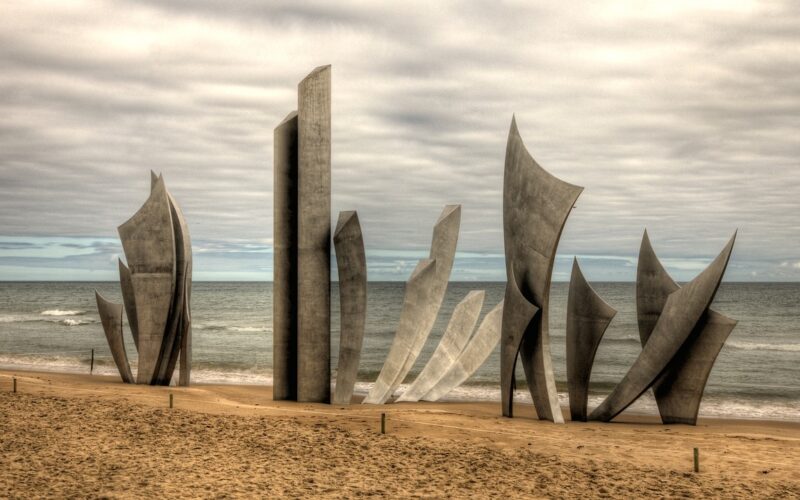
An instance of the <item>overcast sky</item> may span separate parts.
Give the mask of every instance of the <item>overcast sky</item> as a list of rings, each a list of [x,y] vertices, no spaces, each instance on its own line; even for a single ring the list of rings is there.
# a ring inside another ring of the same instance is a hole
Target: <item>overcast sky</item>
[[[371,279],[405,280],[430,243],[432,226],[445,203],[464,205],[454,280],[504,280],[501,198],[505,143],[513,112],[529,151],[545,169],[564,180],[585,187],[562,236],[555,279],[567,281],[572,255],[578,255],[589,280],[633,280],[642,231],[647,227],[655,248],[676,280],[689,280],[719,252],[735,229],[740,231],[726,280],[800,280],[800,3],[731,1],[577,2],[396,2],[383,8],[372,2],[219,2],[210,0],[37,2],[5,0],[0,4],[0,279],[117,279],[116,257],[122,252],[115,228],[135,212],[149,194],[149,168],[161,172],[186,215],[194,242],[195,279],[272,279],[272,130],[296,104],[296,84],[315,66],[333,64],[333,220],[340,210],[357,209],[365,235]]]

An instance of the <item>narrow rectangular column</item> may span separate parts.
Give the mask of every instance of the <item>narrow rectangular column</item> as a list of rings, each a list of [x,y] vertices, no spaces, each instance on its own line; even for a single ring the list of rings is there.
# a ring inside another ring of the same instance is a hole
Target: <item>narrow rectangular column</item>
[[[179,385],[189,387],[191,382],[192,348],[192,334],[190,305],[191,291],[191,280],[185,280],[185,293],[184,309],[180,327],[182,331],[180,348],[179,373]],[[189,269],[189,277],[191,274],[191,266]]]
[[[297,328],[298,210],[298,114],[294,110],[274,129],[274,249],[273,304],[273,400],[297,400]]]
[[[330,265],[331,209],[331,66],[321,66],[312,71],[298,86],[298,251],[297,328],[297,400],[309,402],[330,402]]]

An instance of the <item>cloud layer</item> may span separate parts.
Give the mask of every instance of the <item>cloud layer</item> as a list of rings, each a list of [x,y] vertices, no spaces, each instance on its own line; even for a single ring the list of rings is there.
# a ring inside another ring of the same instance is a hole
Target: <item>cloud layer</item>
[[[736,227],[740,231],[728,278],[734,280],[796,280],[800,278],[800,14],[797,2],[669,2],[544,2],[540,3],[404,2],[384,7],[360,2],[315,3],[242,1],[234,4],[206,1],[137,2],[88,0],[83,2],[4,2],[0,14],[0,242],[43,244],[41,238],[69,237],[81,241],[99,241],[96,259],[61,257],[60,268],[113,273],[115,228],[141,205],[149,188],[149,169],[159,170],[186,213],[198,254],[198,273],[218,278],[271,277],[272,195],[272,129],[296,104],[296,83],[317,64],[333,64],[333,211],[356,208],[363,224],[373,279],[405,279],[430,242],[430,230],[445,203],[464,204],[455,279],[503,279],[501,194],[505,140],[513,112],[528,147],[541,165],[564,180],[586,187],[563,235],[556,279],[568,279],[570,256],[579,255],[591,280],[633,280],[641,232],[646,226],[657,250],[677,279],[689,279],[719,251]],[[0,254],[0,280],[46,274],[37,257],[20,249]]]

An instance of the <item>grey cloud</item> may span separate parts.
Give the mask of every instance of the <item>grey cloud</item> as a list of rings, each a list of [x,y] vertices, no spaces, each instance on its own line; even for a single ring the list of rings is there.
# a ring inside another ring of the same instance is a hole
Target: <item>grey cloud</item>
[[[647,227],[661,256],[702,260],[713,257],[736,227],[741,229],[730,274],[735,279],[798,279],[797,269],[780,263],[798,261],[800,244],[800,139],[796,131],[800,122],[800,7],[789,1],[715,9],[664,3],[623,10],[603,1],[560,4],[445,2],[411,4],[175,1],[139,3],[119,1],[45,7],[23,3],[7,5],[0,21],[0,197],[0,234],[116,237],[116,229],[147,197],[150,167],[161,172],[184,210],[196,241],[217,242],[202,249],[199,265],[210,271],[264,269],[261,251],[268,251],[272,233],[272,128],[296,105],[295,84],[317,64],[333,63],[333,217],[338,209],[358,209],[369,249],[424,250],[429,246],[431,228],[444,203],[464,203],[460,250],[502,254],[501,193],[505,142],[511,115],[515,112],[526,144],[542,166],[561,178],[586,187],[565,229],[560,255],[635,257],[643,229]],[[633,279],[631,267],[597,258],[587,264],[587,277]],[[464,278],[502,275],[502,261],[467,259],[455,269]],[[376,269],[408,274],[393,258],[378,258]],[[246,257],[232,257],[249,243],[261,246]]]

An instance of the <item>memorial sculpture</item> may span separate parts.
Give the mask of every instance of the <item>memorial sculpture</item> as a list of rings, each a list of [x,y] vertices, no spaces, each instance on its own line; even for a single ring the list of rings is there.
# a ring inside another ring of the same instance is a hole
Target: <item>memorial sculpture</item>
[[[123,330],[123,305],[111,302],[106,299],[95,290],[95,296],[101,321],[110,349],[112,357],[124,383],[135,383],[130,367],[124,343]]]
[[[653,391],[662,421],[666,424],[678,423],[695,424],[706,382],[718,354],[737,322],[709,308],[705,312],[678,353],[669,363],[665,371],[653,385]],[[637,318],[641,343],[644,348],[653,331],[669,295],[681,288],[670,277],[659,261],[653,249],[646,230],[642,239],[637,270],[636,294],[637,300]]]
[[[502,324],[503,304],[502,300],[497,306],[487,313],[477,330],[466,346],[444,375],[421,399],[427,401],[437,401],[461,385],[475,373],[483,364],[499,343]]]
[[[353,211],[340,212],[333,239],[335,248],[339,281],[340,313],[341,321],[339,349],[336,382],[333,399],[334,404],[350,404],[357,377],[365,327],[367,300],[367,275],[366,260],[362,233],[357,213]]]
[[[438,400],[472,376],[500,342],[500,375],[502,415],[512,417],[517,359],[521,357],[526,381],[538,418],[563,423],[551,360],[549,328],[549,296],[556,251],[567,219],[583,188],[560,180],[541,168],[528,151],[512,116],[505,156],[503,196],[503,224],[507,282],[503,301],[487,314],[472,337],[483,302],[483,292],[471,292],[456,308],[439,345],[421,373],[397,401]],[[274,399],[330,403],[330,328],[331,66],[316,67],[298,86],[298,110],[289,114],[274,130],[274,243],[273,348]],[[736,322],[709,308],[726,268],[736,234],[705,271],[682,289],[671,279],[656,258],[645,231],[637,275],[637,310],[642,352],[616,389],[590,414],[589,419],[610,421],[652,386],[663,423],[695,423],[702,394],[713,363]],[[179,210],[159,179],[154,177],[152,198],[133,219],[119,228],[131,269],[119,262],[124,305],[140,360],[137,382],[168,383],[176,352],[191,352],[183,347],[190,337],[188,301],[192,257],[179,248],[189,248],[188,233]],[[390,351],[375,383],[363,403],[382,404],[389,400],[413,367],[436,321],[447,287],[457,244],[460,222],[460,205],[447,205],[435,225],[429,258],[420,260],[406,284],[401,315]],[[334,236],[340,281],[341,337],[334,403],[349,404],[356,381],[366,319],[366,262],[360,225],[356,212],[341,212]],[[585,279],[575,259],[570,286],[567,321],[567,367],[571,420],[586,420],[589,379],[598,346],[616,311],[599,297]],[[121,333],[122,305],[109,303],[98,294],[97,299],[106,335],[123,379],[131,379]],[[175,298],[175,300],[138,300],[140,295]]]
[[[273,399],[326,403],[330,401],[330,284],[331,144],[331,66],[321,66],[314,70],[298,84],[298,109],[287,116],[274,130],[274,243],[273,323]]]
[[[433,354],[412,384],[402,393],[397,402],[409,401],[413,402],[417,401],[431,390],[454,364],[467,344],[479,318],[485,295],[485,291],[471,291],[455,308],[443,335]]]
[[[434,226],[433,235],[429,258],[420,260],[407,283],[399,324],[391,347],[380,373],[374,385],[362,403],[383,404],[390,398],[409,372],[421,351],[435,322],[445,294],[455,254],[460,224],[460,205],[447,205]]]
[[[512,118],[506,150],[503,196],[504,239],[507,281],[502,331],[501,366],[501,383],[502,415],[513,417],[513,393],[515,386],[515,369],[518,356],[521,357],[526,379],[538,417],[563,424],[551,361],[549,331],[549,299],[553,265],[560,236],[568,216],[583,188],[565,182],[553,176],[539,166],[527,150],[517,129],[516,120]]]
[[[722,251],[706,269],[685,286],[677,288],[657,261],[645,233],[637,278],[637,305],[643,350],[621,381],[612,392],[590,415],[590,420],[610,421],[629,406],[648,389],[658,384],[659,410],[665,422],[695,423],[700,401],[707,377],[722,344],[736,323],[709,309],[721,281],[731,254],[736,235],[734,234]]]
[[[571,421],[587,421],[588,390],[591,371],[597,349],[604,333],[617,311],[605,302],[588,283],[582,273],[576,257],[573,264],[568,296],[566,330],[566,352],[567,378]]]
[[[127,263],[119,262],[120,280],[124,305],[111,303],[96,292],[97,305],[112,355],[123,380],[128,383],[133,382],[122,333],[122,311],[125,310],[138,356],[137,374],[135,380],[137,384],[169,385],[180,357],[180,370],[179,385],[190,385],[191,355],[191,326],[190,307],[192,260],[190,235],[182,211],[166,188],[163,177],[151,173],[151,192],[148,199],[136,214],[118,228]]]

